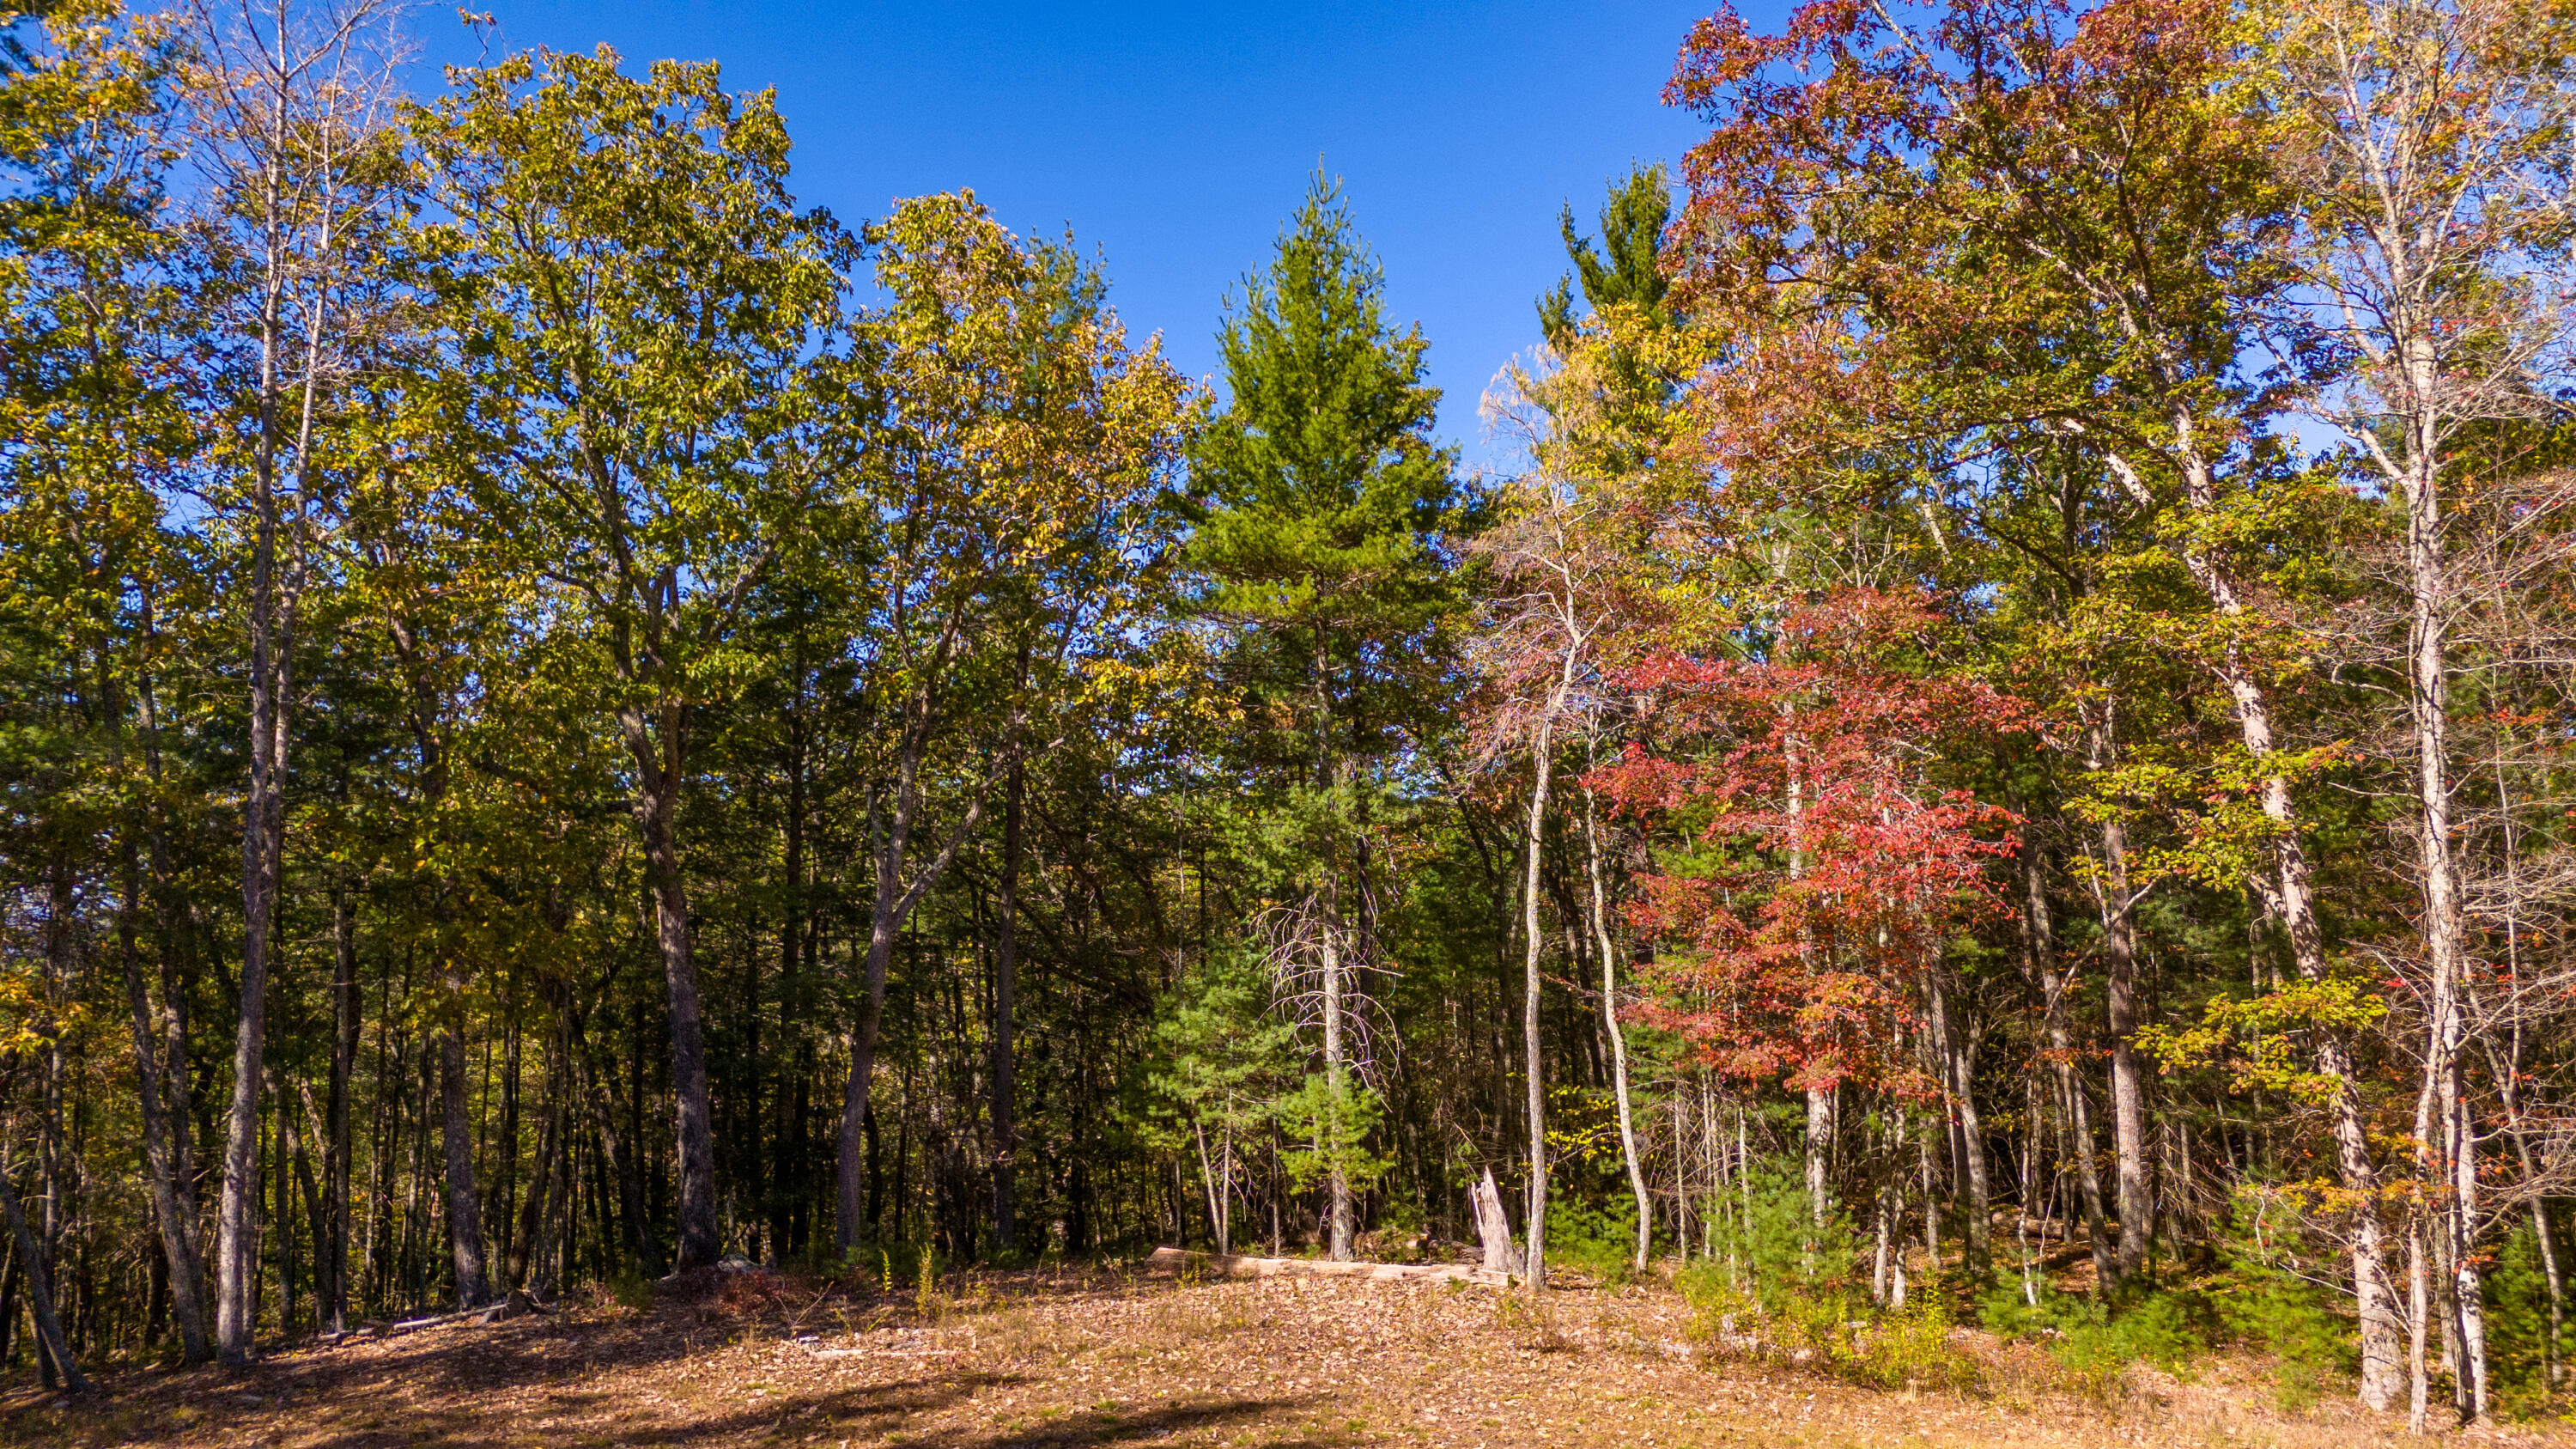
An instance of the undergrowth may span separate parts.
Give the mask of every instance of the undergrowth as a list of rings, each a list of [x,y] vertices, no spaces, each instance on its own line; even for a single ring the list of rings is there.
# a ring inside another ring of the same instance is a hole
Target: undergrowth
[[[1692,1335],[1707,1353],[1762,1358],[1868,1387],[1901,1390],[1975,1390],[1983,1385],[1977,1363],[1953,1342],[1950,1308],[1936,1293],[1922,1292],[1901,1308],[1872,1304],[1859,1274],[1860,1242],[1847,1217],[1813,1211],[1803,1185],[1782,1168],[1758,1172],[1743,1209],[1721,1230],[1720,1258],[1699,1260],[1682,1272],[1679,1285],[1693,1310]]]
[[[1639,1278],[1635,1265],[1635,1206],[1632,1198],[1613,1199],[1607,1207],[1593,1207],[1577,1199],[1552,1198],[1547,1217],[1548,1255],[1551,1263],[1575,1270],[1605,1287],[1625,1287]]]
[[[1979,1318],[2000,1337],[2039,1344],[2063,1375],[2065,1387],[2105,1398],[2125,1388],[2130,1368],[2147,1364],[2179,1379],[2191,1376],[2195,1362],[2225,1345],[2269,1360],[2276,1405],[2294,1411],[2317,1402],[2354,1371],[2353,1329],[2315,1284],[2315,1269],[2299,1243],[2265,1227],[2251,1204],[2241,1208],[2221,1249],[2220,1270],[2193,1279],[2163,1283],[2135,1279],[2105,1294],[2079,1296],[2046,1289],[2032,1305],[2015,1285],[1998,1285],[1979,1301]]]
[[[2097,1397],[2109,1397],[2125,1386],[2129,1368],[2145,1363],[2181,1378],[2208,1346],[2204,1307],[2185,1294],[2143,1293],[2122,1301],[2043,1290],[2036,1305],[2030,1304],[2016,1285],[1993,1288],[1979,1303],[1981,1322],[2003,1339],[2030,1341],[2041,1345],[2063,1375],[2060,1386]]]

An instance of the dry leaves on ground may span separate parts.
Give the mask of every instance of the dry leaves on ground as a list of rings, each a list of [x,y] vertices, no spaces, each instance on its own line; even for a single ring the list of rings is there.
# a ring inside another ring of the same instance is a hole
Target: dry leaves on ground
[[[2407,1444],[2402,1422],[2336,1404],[2283,1413],[2244,1366],[2217,1363],[2186,1384],[2150,1374],[2111,1404],[2051,1392],[2019,1356],[1976,1345],[1993,1369],[1985,1395],[1878,1393],[1783,1370],[1697,1357],[1687,1345],[1687,1311],[1675,1294],[1653,1289],[1557,1291],[1536,1300],[1488,1289],[1291,1278],[1200,1283],[1138,1280],[1115,1273],[1042,1272],[980,1275],[936,1299],[814,1289],[769,1275],[744,1275],[707,1299],[640,1313],[605,1305],[273,1355],[245,1375],[205,1370],[111,1375],[98,1402],[72,1405],[24,1392],[0,1406],[0,1442],[26,1446],[386,1449],[395,1446],[909,1445],[932,1449],[1070,1445],[1845,1446],[2236,1445],[2328,1449]],[[2519,1426],[2478,1435],[2486,1443],[2576,1443],[2558,1430]]]

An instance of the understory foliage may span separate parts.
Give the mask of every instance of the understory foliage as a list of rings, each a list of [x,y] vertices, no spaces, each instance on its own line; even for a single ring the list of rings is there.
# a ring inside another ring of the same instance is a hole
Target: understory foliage
[[[1341,182],[1319,174],[1217,313],[1220,376],[1190,380],[1118,316],[1108,266],[1073,238],[1023,235],[963,188],[843,219],[799,199],[780,106],[702,65],[532,50],[407,90],[402,8],[377,0],[0,8],[0,1372],[68,1381],[82,1363],[233,1360],[373,1317],[593,1290],[627,1303],[739,1258],[936,1298],[942,1265],[1190,1247],[1402,1259],[1497,1256],[1521,1283],[1678,1281],[1705,1343],[1899,1391],[1978,1387],[1970,1325],[2089,1393],[2226,1350],[2266,1363],[2280,1398],[2469,1420],[2562,1409],[2576,1168],[2571,711],[2569,15],[2531,0],[1818,0],[1769,35],[1723,8],[1682,36],[1666,99],[1706,125],[1688,154],[1611,179],[1594,231],[1559,216],[1569,266],[1488,402],[1509,477],[1472,472],[1436,433],[1439,393]],[[1540,1296],[1503,1311],[1553,1334]]]

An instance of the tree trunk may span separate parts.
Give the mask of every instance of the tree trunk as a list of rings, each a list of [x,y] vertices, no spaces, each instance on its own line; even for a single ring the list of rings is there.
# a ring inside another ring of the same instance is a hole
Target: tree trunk
[[[356,966],[355,916],[344,885],[333,892],[334,933],[333,1016],[332,1051],[328,1071],[324,1151],[324,1187],[329,1238],[320,1255],[328,1267],[322,1320],[328,1331],[346,1331],[350,1299],[350,1238],[352,1150],[351,1123],[351,1081],[362,1025]]]
[[[1508,1275],[1515,1268],[1511,1229],[1492,1170],[1489,1166],[1471,1190],[1472,1208],[1483,1252],[1483,1271]]]
[[[1962,1269],[1974,1280],[1984,1273],[1990,1260],[1991,1186],[1981,1122],[1972,1093],[1972,1058],[1963,1034],[1952,1020],[1947,995],[1936,976],[1932,982],[1932,1023],[1945,1086],[1952,1099],[1961,1157],[1962,1227]]]
[[[2407,1367],[2409,1394],[2409,1433],[2420,1438],[2426,1433],[2429,1398],[2426,1329],[2430,1313],[2421,1214],[2411,1216],[2407,1236],[2408,1281],[2409,1285]]]
[[[1614,976],[1616,953],[1609,928],[1594,791],[1584,790],[1587,867],[1590,891],[1590,919],[1601,964],[1604,1023],[1612,1053],[1613,1082],[1623,1157],[1636,1203],[1637,1227],[1634,1267],[1642,1273],[1650,1255],[1652,1226],[1651,1201],[1633,1126],[1629,1069],[1624,1033],[1617,1012],[1617,990]],[[1689,1247],[1686,1216],[1677,1235],[1685,1256]],[[1686,1198],[1677,1178],[1676,1195],[1677,1207]],[[1681,1138],[1678,1125],[1675,1138],[1677,1157]]]
[[[876,861],[863,1006],[851,1050],[851,1071],[846,1085],[836,1164],[836,1245],[845,1257],[860,1244],[866,1205],[865,1126],[892,954],[903,923],[978,826],[985,800],[979,791],[948,838],[907,887],[901,879],[920,805],[917,782],[923,744],[918,728],[908,725],[897,763],[893,815],[882,836],[876,836],[878,802],[872,797],[868,817]],[[898,1222],[903,1209],[898,1195]]]
[[[2134,1042],[2138,1026],[2137,961],[2132,894],[2127,868],[2125,824],[2115,812],[2101,821],[2102,881],[2096,891],[2104,929],[2107,1013],[2111,1045],[2112,1108],[2119,1223],[2117,1269],[2123,1277],[2143,1271],[2152,1237],[2153,1199],[2148,1152],[2146,1089]],[[2088,765],[2096,771],[2110,769],[2114,755],[2114,730],[2107,703],[2087,725]]]
[[[318,1119],[313,1111],[309,1088],[299,1081],[295,1104],[290,1107],[282,1079],[272,1092],[279,1118],[280,1221],[288,1221],[286,1179],[290,1164],[311,1231],[317,1333],[323,1329],[329,1289],[325,1281],[327,1256],[327,1222],[324,1200],[313,1171],[309,1138]],[[290,1258],[283,1272],[291,1284],[293,1266]],[[303,1125],[297,1126],[299,1106]]]
[[[2328,1108],[2343,1186],[2361,1208],[2354,1213],[2350,1238],[2360,1349],[2359,1399],[2374,1410],[2390,1407],[2404,1379],[2394,1290],[2388,1276],[2383,1230],[2377,1211],[2378,1175],[2370,1150],[2356,1067],[2339,1042],[2322,1035],[2316,1045],[2319,1071],[2337,1084]],[[2273,829],[2272,872],[2255,872],[2251,882],[2268,914],[2283,925],[2302,981],[2322,982],[2327,964],[2308,863],[2287,776],[2275,773],[2261,779],[2261,805]],[[2277,751],[2265,688],[2240,653],[2231,646],[2220,661],[2221,681],[2228,690],[2247,754],[2256,762],[2267,762]],[[2186,547],[2183,561],[2220,613],[2234,618],[2246,612],[2233,571],[2201,548]],[[2189,414],[2179,413],[2185,493],[2193,511],[2207,518],[2217,505],[2210,467],[2192,445]]]
[[[788,713],[783,874],[785,885],[780,941],[779,1007],[782,1025],[779,1053],[786,1066],[775,1098],[776,1118],[772,1131],[768,1212],[771,1264],[780,1265],[802,1245],[791,1243],[804,1189],[804,1156],[794,1104],[806,1089],[805,1050],[811,1039],[804,972],[816,964],[807,959],[806,838],[808,747],[807,739],[805,637],[800,629],[795,643],[793,704]],[[785,1079],[788,1071],[796,1072],[796,1084],[791,1092]]]
[[[459,1308],[469,1309],[481,1306],[491,1298],[481,1223],[480,1196],[474,1176],[474,1148],[468,1106],[463,1024],[462,981],[451,971],[446,981],[448,997],[440,1044],[440,1087],[447,1223]]]
[[[2436,468],[2439,442],[2429,410],[2438,378],[2430,335],[2408,337],[2403,356],[2418,414],[2411,418],[2402,478],[2407,516],[2406,553],[2409,576],[2409,717],[2416,751],[2419,871],[2423,908],[2419,924],[2430,975],[2431,1051],[2435,1065],[2441,1130],[2451,1192],[2446,1208],[2461,1358],[2457,1381],[2464,1423],[2486,1418],[2490,1399],[2483,1322],[2483,1292],[2476,1241],[2479,1188],[2476,1166],[2476,1133],[2461,1081],[2461,1058],[2466,1036],[2463,996],[2467,964],[2451,816],[2447,728],[2447,647],[2449,583]]]
[[[1562,686],[1539,723],[1532,747],[1534,776],[1526,827],[1526,865],[1523,894],[1524,968],[1524,1062],[1530,1174],[1525,1211],[1525,1272],[1532,1289],[1546,1286],[1545,1237],[1549,1168],[1545,1136],[1544,1063],[1542,1048],[1541,951],[1539,893],[1543,854],[1543,828],[1552,775],[1552,722],[1563,693]]]
[[[228,1366],[246,1365],[253,1355],[257,1312],[259,1105],[263,1080],[266,993],[283,843],[282,790],[288,755],[287,698],[290,682],[276,560],[278,521],[273,489],[273,454],[264,449],[254,552],[251,609],[250,706],[251,766],[244,807],[243,868],[244,937],[218,1236],[218,1352]]]
[[[2026,842],[2023,850],[2025,939],[2034,974],[2043,996],[2043,1010],[2068,1139],[2065,1151],[2075,1167],[2097,1279],[2106,1284],[2116,1279],[2113,1246],[2106,1227],[2101,1182],[2095,1157],[2087,1094],[2075,1064],[2075,1050],[2063,997],[2072,984],[2059,975],[2052,920],[2046,896],[2043,862],[2036,844]]]
[[[1834,1092],[1831,1088],[1810,1086],[1805,1089],[1806,1129],[1804,1145],[1805,1180],[1811,1228],[1821,1229],[1831,1210],[1830,1169],[1836,1123]],[[1811,1239],[1807,1251],[1812,1254],[1814,1244]]]
[[[18,1262],[24,1278],[41,1348],[62,1375],[64,1387],[75,1393],[88,1391],[89,1383],[72,1357],[58,1315],[49,1273],[21,1211],[7,1164],[0,1162],[0,1213],[4,1213],[15,1243]]]
[[[206,1363],[213,1355],[202,1299],[203,1272],[198,1249],[195,1205],[184,1175],[161,1090],[163,1073],[146,987],[138,956],[133,917],[140,888],[134,843],[127,839],[123,851],[123,896],[117,920],[118,948],[128,1003],[137,1074],[138,1109],[143,1135],[144,1165],[165,1261],[170,1310],[179,1332],[185,1363]]]
[[[1333,1149],[1328,1163],[1328,1255],[1333,1262],[1352,1261],[1355,1230],[1351,1190],[1346,1161],[1348,1143],[1343,1140],[1347,1128],[1348,1074],[1345,1035],[1343,985],[1344,966],[1338,891],[1329,881],[1320,894],[1324,1053]]]
[[[620,710],[619,725],[640,774],[632,808],[644,847],[646,874],[654,898],[658,947],[666,980],[676,1121],[679,1270],[714,1265],[720,1254],[715,1208],[715,1158],[701,1010],[685,882],[677,855],[675,819],[683,777],[677,705],[668,705],[658,743],[639,709]]]
[[[881,844],[865,969],[865,995],[861,1016],[851,1047],[851,1062],[838,1145],[836,1243],[845,1258],[861,1243],[864,1141],[872,1075],[893,948],[897,930],[898,881],[894,873],[895,849]],[[898,830],[909,821],[897,821]]]
[[[566,1047],[572,1058],[571,1069],[579,1075],[579,1085],[600,1140],[602,1154],[618,1188],[618,1212],[625,1224],[639,1270],[649,1276],[659,1276],[661,1269],[659,1246],[653,1235],[645,1205],[640,1166],[634,1155],[638,1145],[622,1138],[616,1130],[615,1115],[605,1089],[591,1067],[583,1041],[576,1030]]]
[[[547,1070],[548,1108],[542,1124],[527,1195],[508,1245],[508,1276],[512,1285],[534,1291],[542,1291],[543,1256],[540,1245],[540,1229],[553,1205],[558,1158],[563,1155],[562,1131],[568,1115],[566,1099],[573,1090],[565,1037],[559,1035]],[[584,1111],[591,1105],[585,1092]]]
[[[993,970],[990,1086],[993,1141],[992,1183],[995,1242],[1005,1254],[1016,1249],[1016,1150],[1017,1146],[1015,1028],[1018,887],[1023,845],[1024,763],[1014,760],[1007,777]],[[1219,1253],[1227,1252],[1223,1203],[1213,1203]]]
[[[1214,1252],[1221,1256],[1230,1254],[1229,1205],[1230,1162],[1221,1171],[1218,1158],[1210,1155],[1203,1123],[1195,1123],[1194,1133]]]

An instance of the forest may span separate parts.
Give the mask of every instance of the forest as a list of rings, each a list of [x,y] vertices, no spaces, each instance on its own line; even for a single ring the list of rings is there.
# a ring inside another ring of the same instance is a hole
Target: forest
[[[1135,1260],[1155,1248],[1382,1263],[1466,1260],[1498,1216],[1515,1292],[1572,1280],[1676,1283],[1714,1324],[1935,1323],[2149,1359],[2185,1337],[2266,1345],[2317,1394],[2434,1428],[2566,1412],[2576,1116],[2576,9],[2546,0],[1814,0],[1771,33],[1722,8],[1681,36],[1665,93],[1700,139],[1529,225],[1562,234],[1566,278],[1545,296],[1491,299],[1530,327],[1481,409],[1512,467],[1468,467],[1349,193],[1323,169],[1210,316],[1222,367],[1194,379],[1119,319],[1109,258],[1074,236],[1014,230],[963,186],[852,219],[798,201],[777,96],[729,89],[715,65],[534,49],[423,77],[397,0],[0,0],[0,1379],[54,1388],[146,1364],[242,1366],[374,1321],[612,1296],[744,1268],[929,1286],[941,1268]]]

